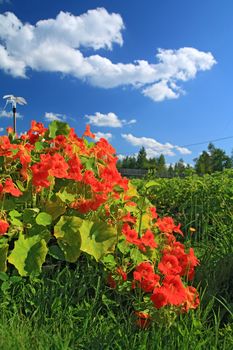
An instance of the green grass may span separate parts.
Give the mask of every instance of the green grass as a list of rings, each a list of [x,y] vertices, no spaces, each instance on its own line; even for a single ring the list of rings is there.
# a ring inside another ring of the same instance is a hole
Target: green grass
[[[147,330],[141,330],[136,326],[131,306],[124,296],[118,296],[105,285],[103,277],[97,269],[96,263],[88,261],[84,258],[75,266],[58,267],[44,272],[44,278],[40,280],[15,279],[6,281],[2,286],[0,309],[0,349],[4,350],[51,349],[130,349],[134,350],[161,349],[233,349],[233,330],[232,315],[227,311],[229,315],[227,324],[223,319],[220,311],[227,308],[212,298],[199,309],[186,315],[182,315],[171,327],[155,324]]]

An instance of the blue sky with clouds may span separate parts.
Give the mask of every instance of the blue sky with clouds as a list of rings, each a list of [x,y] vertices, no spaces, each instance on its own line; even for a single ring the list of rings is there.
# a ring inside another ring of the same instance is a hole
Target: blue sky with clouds
[[[233,135],[233,91],[232,87],[233,65],[233,50],[232,46],[233,26],[232,16],[233,4],[232,0],[189,0],[106,1],[80,0],[0,0],[0,96],[11,94],[25,97],[28,102],[28,106],[18,107],[18,133],[29,128],[31,118],[41,121],[48,125],[49,120],[58,119],[68,121],[80,135],[88,122],[98,137],[104,136],[110,139],[118,154],[125,155],[135,154],[143,145],[151,157],[163,153],[168,163],[173,163],[182,157],[188,164],[208,145],[190,146],[186,145]],[[0,99],[0,130],[11,124],[9,107],[3,112],[4,101]],[[215,143],[230,153],[233,146],[233,138]]]

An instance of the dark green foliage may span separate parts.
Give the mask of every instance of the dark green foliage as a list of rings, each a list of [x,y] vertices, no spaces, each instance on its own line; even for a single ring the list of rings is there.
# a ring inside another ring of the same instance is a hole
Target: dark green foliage
[[[196,159],[195,160],[195,167],[197,174],[201,175],[206,174],[210,174],[214,172],[221,171],[225,169],[232,168],[233,165],[232,160],[229,156],[226,155],[225,151],[219,148],[216,148],[211,142],[208,146],[208,151],[203,151],[201,155]]]
[[[184,230],[188,233],[189,227],[193,227],[197,230],[193,238],[195,240],[210,241],[214,235],[222,233],[223,229],[226,230],[233,226],[233,170],[230,169],[223,172],[218,172],[211,175],[207,175],[200,177],[196,175],[183,178],[161,179],[156,179],[157,184],[150,193],[150,199],[157,208],[161,216],[170,215],[174,217],[177,221],[181,222]],[[134,180],[134,183],[139,185],[142,180]]]

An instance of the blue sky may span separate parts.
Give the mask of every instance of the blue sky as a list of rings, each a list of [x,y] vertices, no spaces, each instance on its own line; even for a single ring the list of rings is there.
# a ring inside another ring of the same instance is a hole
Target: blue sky
[[[232,46],[233,28],[232,14],[233,4],[231,0],[198,0],[157,0],[137,1],[49,0],[0,0],[0,97],[6,94],[22,96],[28,101],[28,105],[18,108],[19,115],[17,132],[23,132],[29,128],[31,119],[35,119],[48,125],[49,120],[55,119],[66,120],[81,135],[87,122],[91,123],[92,129],[99,137],[105,135],[110,141],[120,155],[130,155],[136,153],[144,145],[149,156],[164,154],[168,163],[175,163],[180,157],[189,164],[207,145],[182,147],[186,145],[233,135],[233,91],[232,87],[233,67],[233,50]],[[10,109],[3,111],[4,101],[0,99],[0,131],[11,124]],[[233,147],[233,139],[216,142],[216,146],[223,148],[229,155]]]

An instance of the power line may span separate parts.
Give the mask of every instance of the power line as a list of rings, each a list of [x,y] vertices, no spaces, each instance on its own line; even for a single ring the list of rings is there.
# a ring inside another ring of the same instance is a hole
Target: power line
[[[197,143],[187,144],[180,147],[189,147],[199,145],[210,143],[214,142],[228,139],[232,139],[233,137],[233,136],[227,136],[229,137],[225,137],[211,140],[207,141],[199,142]]]

